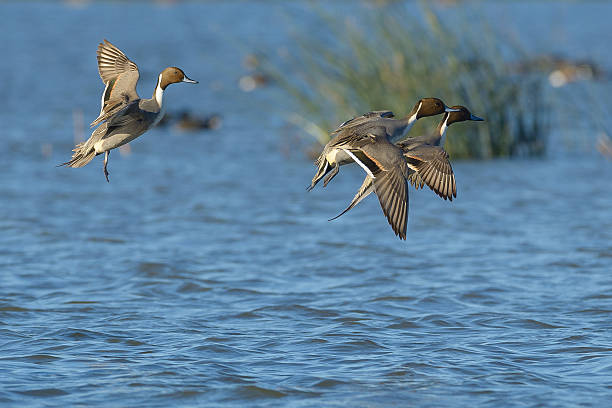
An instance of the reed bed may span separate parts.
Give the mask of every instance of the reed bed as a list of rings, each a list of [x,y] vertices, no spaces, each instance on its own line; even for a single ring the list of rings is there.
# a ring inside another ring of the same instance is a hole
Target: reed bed
[[[549,125],[550,109],[544,94],[545,83],[541,75],[520,72],[514,68],[523,56],[522,50],[485,24],[483,19],[468,13],[457,16],[454,24],[442,25],[440,15],[425,3],[410,2],[357,10],[357,15],[339,18],[313,2],[312,11],[318,21],[316,34],[299,32],[293,36],[290,51],[278,62],[267,59],[266,69],[297,103],[297,111],[289,119],[323,145],[329,138],[329,131],[346,119],[370,110],[392,109],[397,116],[404,116],[420,97],[439,96],[449,105],[465,105],[475,114],[486,119],[484,124],[465,123],[452,126],[445,147],[453,157],[480,158],[540,155],[544,153]],[[411,131],[412,136],[435,130],[438,118],[421,120]]]

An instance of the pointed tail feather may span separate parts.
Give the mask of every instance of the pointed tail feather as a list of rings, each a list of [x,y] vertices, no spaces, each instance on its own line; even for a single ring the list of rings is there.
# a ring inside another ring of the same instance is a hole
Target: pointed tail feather
[[[316,185],[328,172],[332,170],[332,168],[329,163],[326,159],[322,154],[317,160],[315,164],[318,166],[317,171],[311,182],[311,185],[307,189],[307,191],[311,191]]]
[[[373,179],[369,176],[366,176],[362,185],[354,197],[352,201],[346,209],[336,216],[328,220],[329,221],[335,220],[347,212],[354,207],[369,195],[373,191],[373,187],[372,183]]]
[[[103,138],[107,133],[109,129],[108,123],[104,122],[94,130],[92,134],[88,140],[82,143],[77,144],[73,150],[73,154],[71,160],[68,161],[57,166],[82,167],[89,163],[97,154],[95,148],[95,144]]]
[[[77,144],[73,151],[72,159],[57,166],[66,166],[75,168],[82,167],[89,163],[96,155],[95,148],[89,143],[85,142],[83,143]]]

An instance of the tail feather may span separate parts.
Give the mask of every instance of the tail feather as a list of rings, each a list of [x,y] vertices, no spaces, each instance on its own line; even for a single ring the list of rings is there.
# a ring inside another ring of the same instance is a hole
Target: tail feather
[[[66,166],[76,168],[82,167],[88,164],[96,155],[95,149],[92,147],[87,150],[83,144],[79,144],[73,151],[75,152],[70,160],[59,165],[60,166]]]
[[[326,174],[332,170],[332,168],[327,161],[324,155],[321,154],[315,163],[317,166],[317,172],[313,178],[310,186],[306,189],[310,192],[315,186]]]
[[[93,131],[93,132],[90,138],[85,142],[77,144],[72,151],[74,152],[71,159],[64,163],[57,165],[60,166],[66,166],[75,168],[82,167],[88,164],[97,154],[94,147],[95,143],[102,139],[103,136],[107,133],[108,127],[107,123],[105,122]]]
[[[82,167],[89,163],[96,155],[95,148],[87,142],[77,144],[73,150],[73,154],[71,159],[69,161],[62,163],[57,166],[66,166],[75,168]]]

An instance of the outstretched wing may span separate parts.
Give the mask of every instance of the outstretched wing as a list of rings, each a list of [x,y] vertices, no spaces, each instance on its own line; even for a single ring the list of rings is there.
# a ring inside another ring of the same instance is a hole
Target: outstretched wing
[[[407,181],[399,168],[379,173],[373,180],[374,189],[378,198],[383,212],[396,235],[401,239],[406,240],[406,235],[409,201]]]
[[[368,175],[357,194],[349,206],[343,213],[351,209],[373,190],[378,197],[383,212],[396,235],[405,240],[406,236],[409,200],[408,193],[407,178],[409,171],[406,160],[401,150],[384,138],[369,134],[368,137],[373,140],[356,150],[346,150]]]
[[[104,42],[99,44],[97,52],[98,70],[105,87],[102,97],[101,104],[101,110],[99,116],[92,122],[91,127],[108,119],[118,112],[125,108],[130,102],[139,99],[136,88],[139,77],[139,73],[137,65],[133,62],[120,50],[108,41],[104,39]]]
[[[416,189],[421,188],[425,184],[443,199],[452,201],[453,197],[456,197],[456,183],[452,167],[447,152],[441,147],[424,145],[404,152],[403,153],[408,165],[414,172],[409,175],[409,180]]]

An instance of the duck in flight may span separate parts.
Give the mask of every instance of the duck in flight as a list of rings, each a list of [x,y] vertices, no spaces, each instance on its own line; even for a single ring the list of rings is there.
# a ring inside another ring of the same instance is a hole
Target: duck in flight
[[[339,166],[354,162],[350,149],[360,143],[360,139],[366,136],[372,128],[383,128],[388,140],[392,143],[402,140],[418,119],[454,111],[447,107],[443,101],[437,98],[423,98],[416,103],[410,113],[402,119],[395,119],[392,111],[373,111],[353,118],[341,124],[332,134],[332,138],[325,146],[316,161],[317,171],[308,189],[310,192],[324,176],[324,187],[339,173]]]
[[[464,106],[453,106],[451,112],[446,112],[434,136],[409,138],[394,144],[390,143],[380,129],[377,135],[376,130],[368,135],[370,142],[350,151],[358,164],[365,170],[366,176],[362,185],[348,207],[330,221],[335,219],[346,213],[374,191],[377,195],[383,212],[396,235],[405,240],[406,236],[409,201],[407,180],[417,189],[426,185],[442,198],[452,200],[456,195],[455,177],[447,153],[440,145],[449,126],[453,123],[469,120],[481,121],[484,120],[472,114]]]
[[[91,127],[99,125],[92,133],[87,141],[77,144],[73,151],[72,159],[62,164],[69,167],[83,167],[99,154],[105,153],[103,171],[108,183],[109,180],[107,167],[109,155],[111,150],[130,142],[154,126],[162,119],[165,112],[163,101],[163,95],[168,85],[182,82],[195,84],[199,82],[189,79],[180,68],[174,67],[165,68],[159,75],[152,99],[141,99],[136,91],[136,87],[139,77],[139,71],[137,65],[132,61],[120,50],[105,39],[98,47],[97,56],[99,74],[105,86],[101,101],[101,110],[97,118],[91,123]]]

